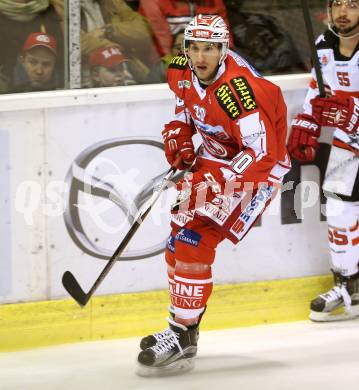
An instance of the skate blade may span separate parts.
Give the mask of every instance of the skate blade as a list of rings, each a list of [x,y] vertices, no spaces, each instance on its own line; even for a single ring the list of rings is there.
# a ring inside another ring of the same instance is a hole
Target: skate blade
[[[314,322],[325,322],[344,321],[354,319],[358,317],[359,315],[359,305],[356,305],[351,308],[351,313],[347,312],[342,309],[342,313],[337,310],[333,312],[323,312],[323,313],[312,311],[310,312],[309,319]]]
[[[160,367],[151,367],[143,365],[139,363],[138,364],[136,372],[137,375],[143,377],[162,377],[169,376],[180,375],[189,371],[194,368],[194,358],[189,358],[187,359],[182,359],[174,362],[166,366]]]

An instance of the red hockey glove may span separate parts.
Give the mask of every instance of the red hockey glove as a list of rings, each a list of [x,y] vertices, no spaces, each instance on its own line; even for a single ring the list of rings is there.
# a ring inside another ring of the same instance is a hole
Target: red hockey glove
[[[312,162],[315,158],[316,152],[319,147],[318,139],[320,135],[321,127],[317,123],[312,116],[305,114],[298,114],[292,122],[292,126],[289,138],[287,147],[289,152],[291,156],[299,161],[304,162]]]
[[[323,126],[337,127],[350,135],[355,133],[358,131],[359,123],[359,99],[351,97],[345,98],[337,96],[333,96],[329,98],[316,97],[309,102],[312,104],[313,116],[318,123]]]
[[[183,212],[193,210],[203,206],[205,202],[209,202],[216,203],[217,206],[224,207],[225,198],[223,195],[225,184],[225,180],[220,169],[203,169],[196,172],[186,174],[184,178],[177,183],[177,189],[179,192],[175,203],[172,207],[172,212],[176,212],[180,210]]]
[[[196,157],[196,156],[192,139],[194,132],[191,126],[179,121],[173,121],[165,125],[165,128],[162,132],[164,142],[165,152],[166,158],[171,166],[176,159],[179,154],[182,158],[183,163],[181,163],[177,168],[181,170],[188,168],[188,166],[192,164]]]

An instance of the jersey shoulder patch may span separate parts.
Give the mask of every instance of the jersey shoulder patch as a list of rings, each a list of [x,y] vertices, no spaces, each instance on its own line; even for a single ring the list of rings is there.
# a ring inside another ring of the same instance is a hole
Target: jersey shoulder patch
[[[215,90],[215,96],[219,104],[226,114],[233,120],[240,116],[242,112],[239,102],[236,100],[235,96],[230,87],[228,83],[224,82]]]
[[[316,42],[316,46],[317,50],[324,49],[333,49],[334,46],[337,39],[338,39],[331,31],[327,30],[317,38]]]
[[[189,67],[177,68],[179,67],[172,67],[171,69],[169,68],[167,72],[167,81],[170,89],[178,96],[183,96],[183,94],[191,88],[192,84],[192,75],[191,71]]]
[[[188,59],[183,55],[180,55],[176,56],[172,59],[170,64],[169,65],[169,69],[178,69],[183,70],[187,68],[188,66]]]
[[[250,84],[246,78],[242,76],[238,76],[238,77],[233,78],[229,81],[232,87],[240,101],[245,111],[251,111],[256,109],[257,105],[255,97],[253,90],[250,85]]]

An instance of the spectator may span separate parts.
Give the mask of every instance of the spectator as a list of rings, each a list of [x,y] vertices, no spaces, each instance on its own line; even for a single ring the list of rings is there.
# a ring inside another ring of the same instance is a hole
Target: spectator
[[[136,84],[136,82],[129,70],[128,64],[128,60],[117,47],[111,47],[109,48],[100,48],[96,49],[89,54],[88,60],[93,87],[110,87]]]
[[[140,0],[140,5],[139,12],[147,18],[151,25],[153,30],[157,49],[162,57],[170,53],[172,45],[173,37],[178,31],[183,30],[191,19],[197,14],[218,14],[227,20],[226,8],[222,0],[195,0],[191,1],[175,0]]]
[[[83,74],[83,86],[91,86],[89,70],[86,66],[85,60],[89,53],[98,48],[108,48],[117,46],[121,51],[131,62],[135,78],[142,83],[149,72],[149,67],[158,61],[159,57],[156,53],[152,38],[151,28],[143,16],[136,12],[123,0],[81,0],[81,51],[85,65],[82,70]],[[64,18],[63,4],[59,3],[59,0],[51,0],[57,3],[56,8],[62,19]]]
[[[241,12],[240,7],[241,3],[231,0],[226,0],[229,21],[233,34],[233,43],[234,50],[247,60],[259,71],[264,74],[292,73],[297,72],[305,72],[307,69],[289,35],[278,23],[274,17],[257,13]]]
[[[56,65],[57,49],[56,39],[52,36],[41,32],[30,33],[24,44],[21,56],[20,56],[14,71],[13,84],[14,82],[14,92],[25,92],[34,91],[53,90],[57,88],[57,79],[55,65]]]
[[[160,61],[152,67],[150,73],[146,79],[146,83],[162,83],[166,81],[166,73],[169,65],[172,59],[181,52],[183,52],[183,46],[184,32],[185,31],[181,30],[174,35],[173,39],[173,43],[171,48],[171,52],[163,57],[162,57]]]
[[[54,37],[57,43],[57,67],[56,72],[58,75],[58,87],[62,87],[64,83],[63,80],[64,67],[63,44],[63,37],[59,20],[55,10],[48,0],[0,0],[0,45],[1,49],[0,62],[0,69],[2,69],[2,79],[6,81],[7,87],[4,92],[9,92],[12,88],[14,70],[19,54],[22,50],[26,38],[33,32],[38,31],[42,31]]]

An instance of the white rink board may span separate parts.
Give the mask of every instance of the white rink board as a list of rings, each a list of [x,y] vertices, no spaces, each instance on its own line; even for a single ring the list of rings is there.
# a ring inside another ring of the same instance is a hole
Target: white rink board
[[[5,172],[0,181],[2,192],[0,209],[10,216],[0,220],[0,231],[12,238],[0,245],[0,270],[7,276],[8,284],[0,286],[0,303],[41,300],[66,297],[66,293],[61,284],[61,276],[65,270],[72,270],[85,288],[91,286],[106,262],[84,252],[71,238],[64,222],[63,211],[68,205],[68,185],[73,182],[65,180],[71,166],[74,175],[83,177],[83,170],[78,161],[87,166],[87,184],[95,184],[95,176],[103,181],[96,186],[106,194],[109,185],[115,186],[117,199],[132,201],[154,177],[168,169],[163,153],[158,147],[161,142],[160,132],[164,124],[171,119],[174,107],[173,99],[166,86],[162,85],[151,89],[147,86],[136,87],[137,102],[131,89],[113,88],[105,90],[70,91],[39,94],[25,94],[0,98],[1,111],[0,116],[0,140],[6,139],[6,147],[0,148],[0,172]],[[319,209],[306,210],[304,223],[282,225],[278,211],[279,197],[271,212],[264,216],[261,227],[256,227],[237,248],[228,242],[222,244],[218,251],[214,274],[216,283],[267,280],[307,276],[328,273],[328,259],[325,222],[319,222]],[[145,259],[127,261],[115,267],[99,289],[98,294],[133,292],[165,288],[167,284],[163,254],[151,256],[162,244],[169,232],[169,207],[175,191],[169,191],[139,230],[129,248],[131,256],[136,253]],[[73,218],[82,225],[93,251],[111,253],[125,234],[129,224],[119,206],[102,197],[87,195],[79,190],[79,212]],[[308,75],[295,78],[271,78],[285,87],[284,94],[288,107],[289,120],[302,107]],[[316,168],[310,167],[303,170],[303,179],[316,178]],[[95,144],[104,150],[93,158]]]

